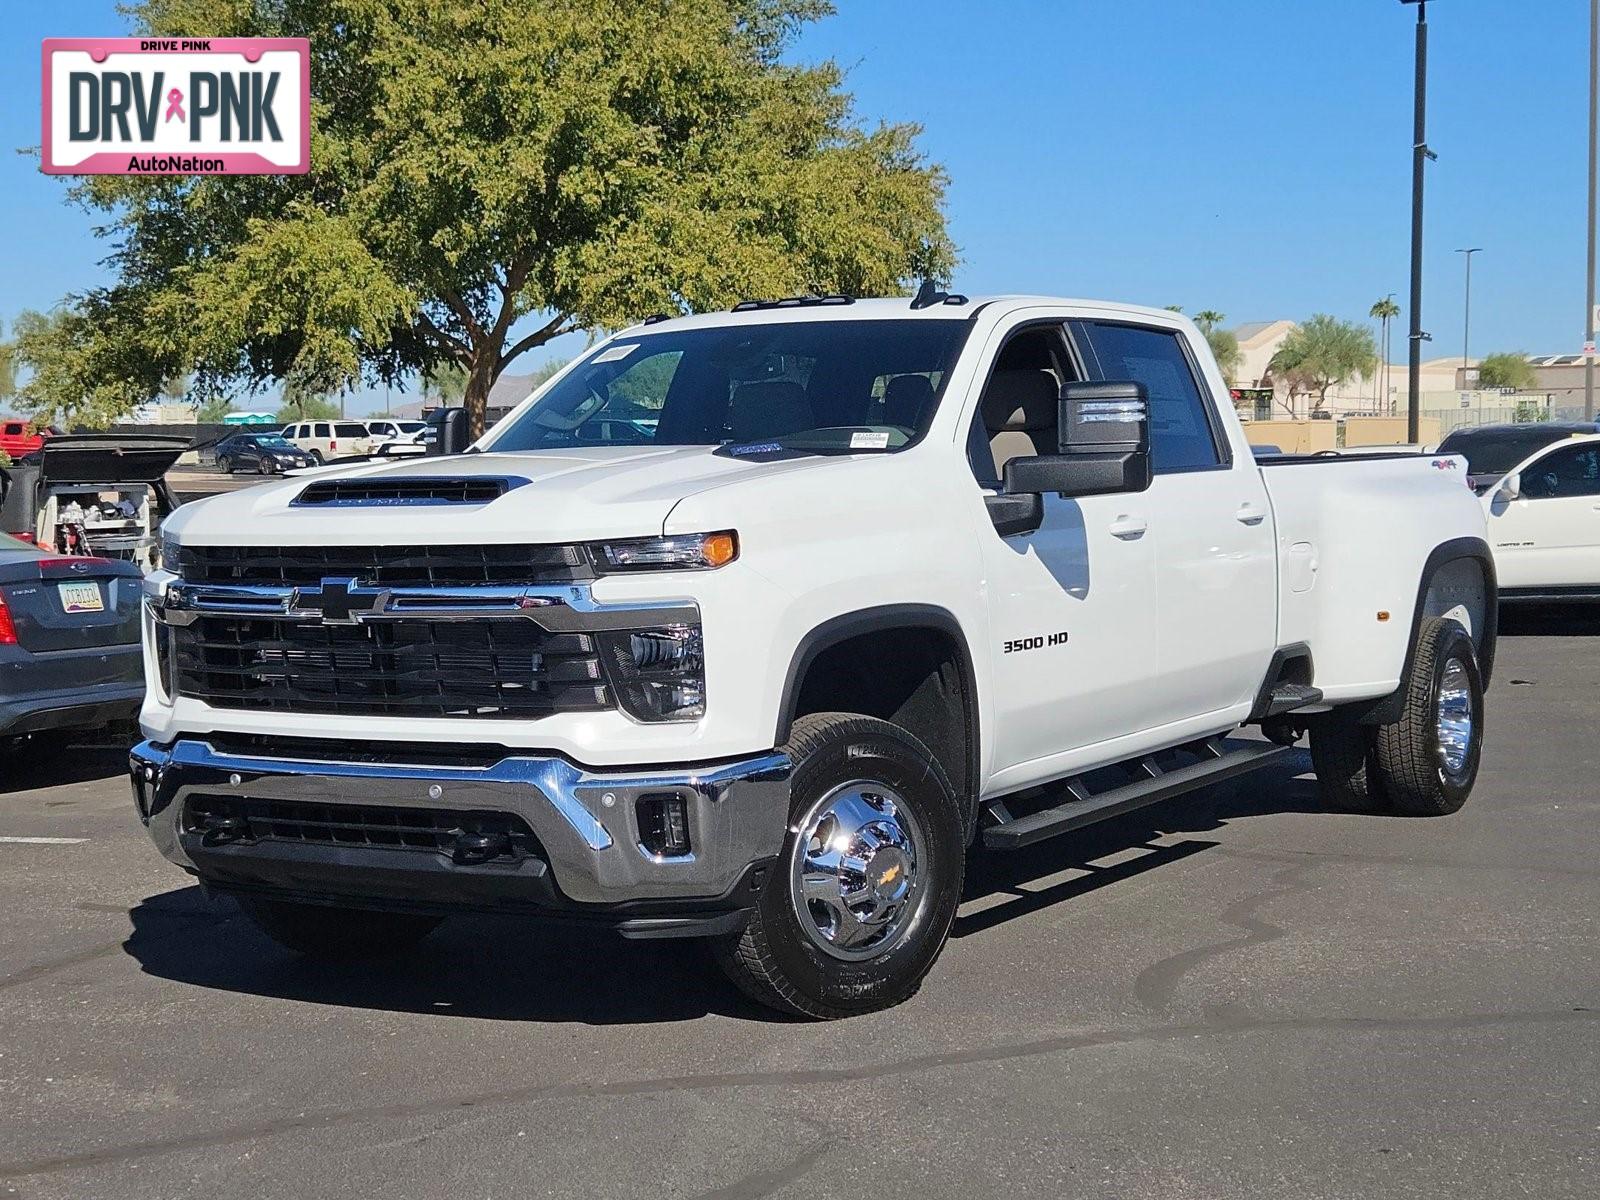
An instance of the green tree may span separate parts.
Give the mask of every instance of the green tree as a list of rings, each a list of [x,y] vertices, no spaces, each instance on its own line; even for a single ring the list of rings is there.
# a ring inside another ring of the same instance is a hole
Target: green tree
[[[26,309],[13,323],[15,362],[27,371],[27,381],[15,391],[19,404],[37,425],[52,424],[69,429],[81,426],[91,429],[107,428],[140,402],[154,397],[162,379],[155,379],[149,391],[127,387],[127,381],[140,373],[125,339],[126,314],[70,306],[56,308],[46,315]]]
[[[233,401],[231,397],[219,393],[208,396],[196,409],[196,420],[201,423],[210,424],[220,424],[229,413],[233,411]]]
[[[466,390],[469,375],[461,366],[453,362],[440,363],[422,377],[422,391],[424,396],[436,398],[447,406],[460,405]]]
[[[1315,392],[1318,398],[1313,411],[1319,411],[1325,406],[1328,390],[1357,375],[1369,375],[1375,369],[1378,357],[1375,339],[1369,327],[1323,314],[1316,314],[1290,332],[1269,363],[1269,371],[1273,378],[1289,383],[1291,397],[1296,391]]]
[[[282,403],[275,417],[281,422],[336,419],[339,415],[339,407],[324,393],[308,382],[297,379],[291,379],[284,385]]]
[[[1242,356],[1237,337],[1232,331],[1221,328],[1221,323],[1227,318],[1220,312],[1208,309],[1198,312],[1193,319],[1206,339],[1210,349],[1225,379],[1230,385],[1234,382]]]
[[[1478,370],[1479,387],[1487,389],[1531,390],[1539,384],[1537,374],[1526,355],[1520,352],[1497,352],[1481,359]]]
[[[174,36],[299,35],[312,40],[312,170],[304,176],[89,177],[73,197],[107,215],[114,283],[76,298],[81,366],[112,372],[125,403],[177,371],[192,369],[201,391],[239,378],[256,387],[295,375],[328,389],[402,379],[453,362],[468,374],[464,400],[477,433],[492,383],[519,356],[570,330],[613,328],[651,313],[716,309],[742,297],[818,292],[895,293],[920,277],[947,280],[955,262],[942,211],[946,174],[918,151],[916,126],[859,123],[834,62],[798,66],[784,56],[801,25],[831,10],[824,0],[373,0],[133,0],[128,10],[140,32]],[[97,320],[124,313],[121,323],[102,333]]]
[[[1378,411],[1382,412],[1388,409],[1390,404],[1388,377],[1388,367],[1391,360],[1390,328],[1392,321],[1400,315],[1401,310],[1391,294],[1373,304],[1369,310],[1369,316],[1380,321],[1381,325],[1380,344],[1380,353],[1381,393],[1378,397]]]
[[[17,349],[14,341],[0,340],[0,402],[10,402],[17,393]],[[3,326],[0,326],[0,333],[3,333]]]

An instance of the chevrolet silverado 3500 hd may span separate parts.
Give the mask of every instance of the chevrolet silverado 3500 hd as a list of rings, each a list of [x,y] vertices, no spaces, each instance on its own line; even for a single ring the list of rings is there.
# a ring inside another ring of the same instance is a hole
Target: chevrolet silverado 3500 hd
[[[1205,341],[1182,315],[1112,304],[1022,297],[971,300],[924,291],[916,301],[810,298],[646,323],[605,340],[549,382],[464,455],[323,469],[181,507],[164,525],[163,570],[146,581],[144,737],[130,759],[137,809],[162,853],[300,952],[351,957],[410,945],[452,911],[486,910],[605,923],[632,937],[707,936],[732,979],[764,1004],[813,1017],[849,1016],[907,999],[941,952],[958,902],[968,846],[1019,847],[1267,763],[1305,734],[1328,803],[1414,815],[1451,813],[1466,800],[1477,772],[1497,604],[1484,516],[1455,457],[1399,455],[1253,459]],[[1260,725],[1267,739],[1223,739],[1242,725]]]

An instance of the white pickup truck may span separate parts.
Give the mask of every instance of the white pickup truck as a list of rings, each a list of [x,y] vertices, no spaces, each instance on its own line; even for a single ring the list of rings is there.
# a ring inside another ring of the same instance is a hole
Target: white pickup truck
[[[924,290],[915,301],[806,298],[642,324],[595,346],[462,455],[323,469],[181,507],[164,525],[164,570],[147,580],[145,738],[130,758],[137,809],[162,852],[300,952],[351,956],[407,946],[452,911],[479,909],[603,923],[633,937],[707,936],[735,982],[766,1005],[815,1017],[851,1016],[909,997],[941,951],[960,897],[969,845],[1024,846],[1272,761],[1305,734],[1328,802],[1422,816],[1458,809],[1476,777],[1495,634],[1496,586],[1482,509],[1448,455],[1253,459],[1202,336],[1179,314],[1120,305],[1026,297],[971,299]],[[1223,739],[1250,724],[1267,738]]]

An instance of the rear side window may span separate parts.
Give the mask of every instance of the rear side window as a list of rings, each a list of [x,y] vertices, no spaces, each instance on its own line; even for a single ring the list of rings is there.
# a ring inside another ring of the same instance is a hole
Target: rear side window
[[[1092,381],[1134,381],[1145,385],[1149,397],[1152,470],[1158,473],[1212,468],[1226,464],[1213,424],[1211,411],[1179,335],[1172,331],[1141,326],[1096,322],[1070,323]]]
[[[1521,471],[1520,493],[1528,499],[1548,499],[1570,497],[1592,497],[1600,494],[1600,447],[1590,444],[1553,451]]]
[[[335,436],[343,438],[359,438],[369,436],[369,432],[365,426],[355,423],[340,423],[335,426]]]
[[[330,426],[326,423],[318,423],[313,426],[314,431],[313,436],[320,438],[328,438],[330,435]]]

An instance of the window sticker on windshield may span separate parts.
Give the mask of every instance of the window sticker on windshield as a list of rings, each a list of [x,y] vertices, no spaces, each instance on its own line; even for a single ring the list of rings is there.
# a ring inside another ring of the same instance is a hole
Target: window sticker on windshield
[[[636,349],[638,344],[624,344],[610,347],[595,357],[593,363],[597,364],[620,360],[628,356]]]
[[[888,448],[890,434],[886,431],[859,431],[852,434],[850,444],[850,449],[867,449],[880,450]]]

